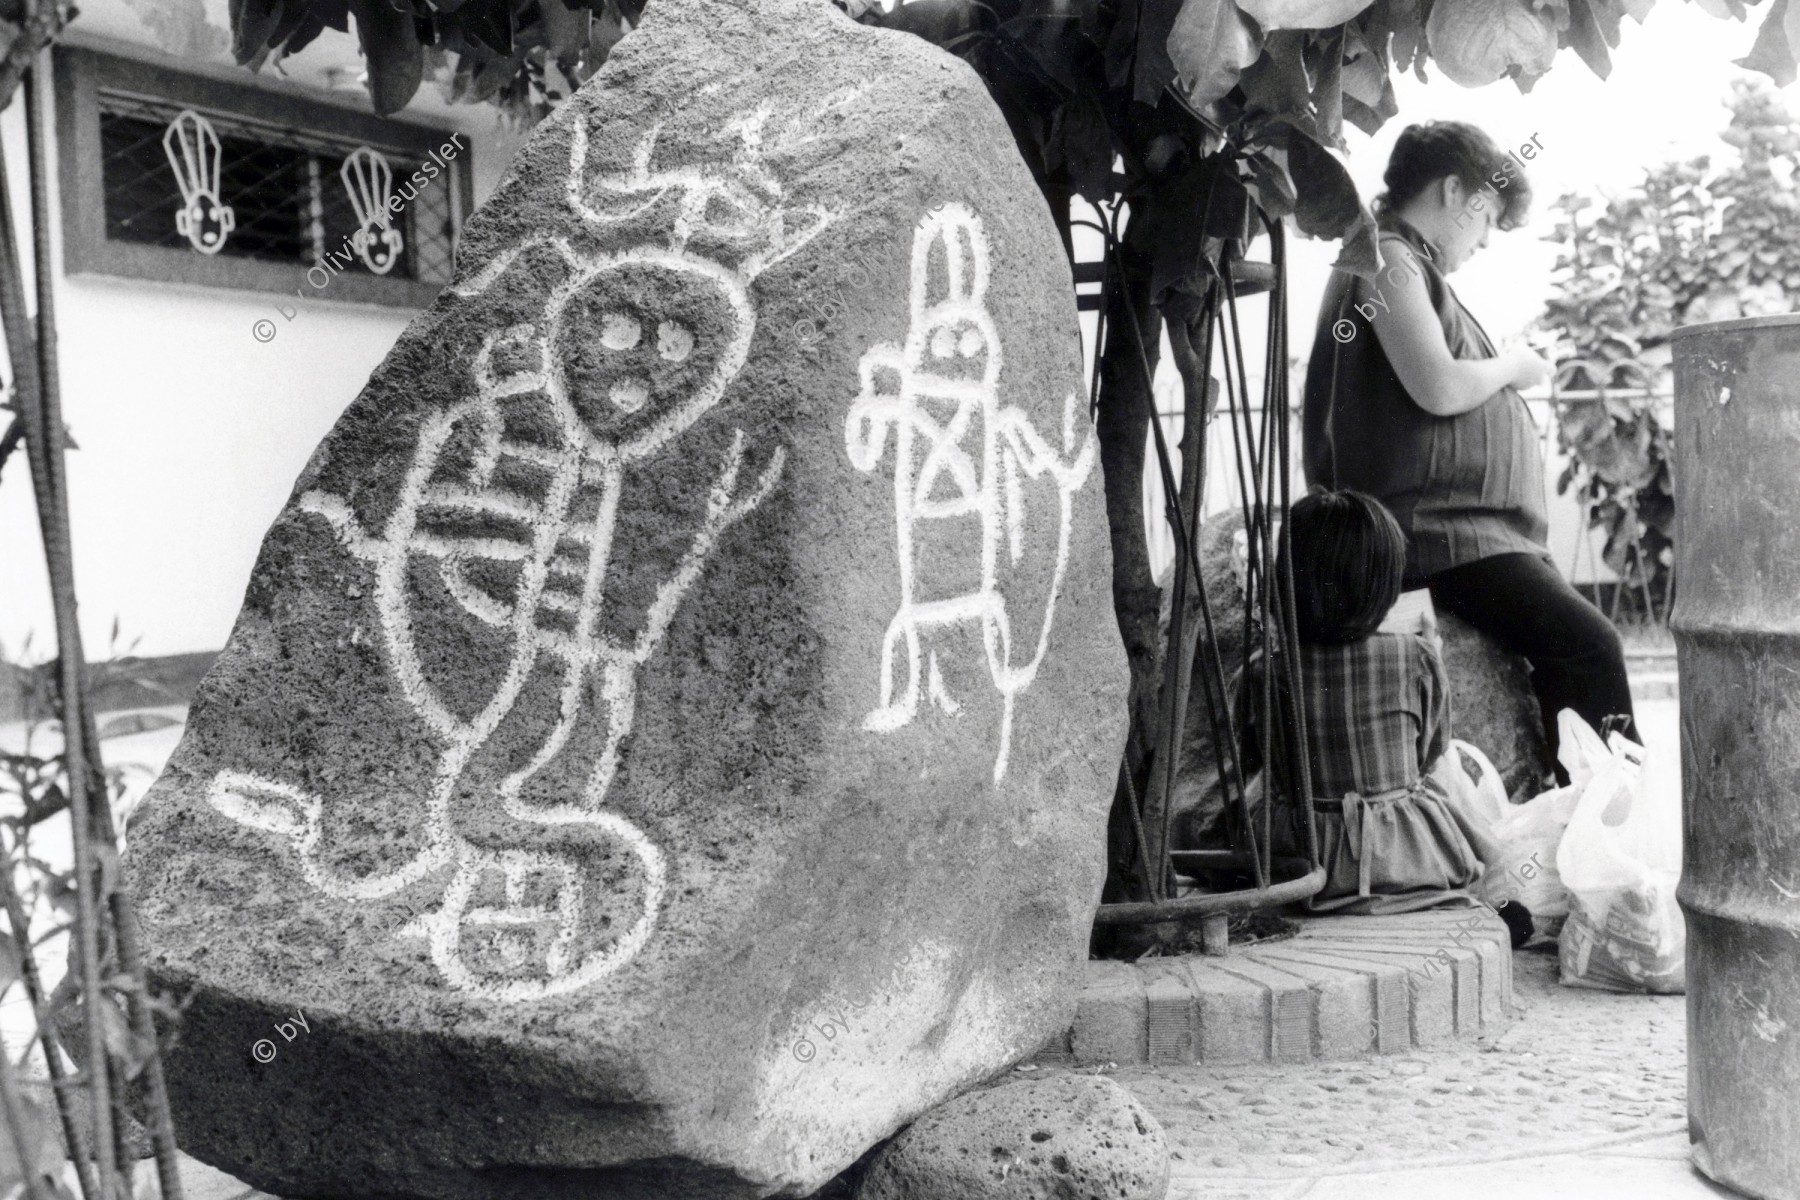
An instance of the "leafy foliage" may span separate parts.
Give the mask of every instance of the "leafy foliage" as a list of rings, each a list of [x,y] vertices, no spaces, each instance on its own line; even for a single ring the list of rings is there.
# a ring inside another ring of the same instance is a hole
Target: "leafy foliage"
[[[1558,440],[1570,461],[1558,482],[1559,494],[1576,485],[1591,527],[1604,534],[1603,558],[1624,583],[1623,605],[1651,619],[1667,612],[1673,568],[1674,503],[1672,477],[1673,437],[1655,398],[1639,394],[1627,397],[1609,396],[1589,402],[1567,404],[1560,412]]]
[[[254,70],[306,48],[328,28],[348,33],[352,20],[367,65],[368,85],[375,111],[387,115],[403,109],[427,77],[440,79],[449,101],[492,102],[505,111],[531,120],[541,116],[598,70],[610,49],[639,18],[645,0],[591,0],[573,5],[551,0],[229,0],[235,58]]]
[[[40,850],[33,842],[57,819],[70,819],[68,765],[56,716],[62,709],[55,661],[28,667],[0,655],[0,672],[18,686],[23,719],[18,741],[0,751],[0,895],[7,903],[0,911],[0,1000],[12,1000],[25,992],[27,961],[43,962],[48,944],[73,933],[78,917],[76,868],[52,864],[55,853]],[[41,1173],[39,1194],[73,1200],[74,1169],[66,1159],[55,1099],[44,1081],[21,1078],[22,1064],[10,1068],[24,1136],[33,1144],[28,1156]],[[91,1006],[100,1021],[106,1051],[120,1080],[137,1080],[159,1048],[138,1038],[126,1013],[127,996],[139,985],[113,961],[105,963],[101,993]],[[136,764],[112,764],[105,767],[103,785],[89,791],[112,806],[115,828],[124,828],[130,816],[127,788],[148,773]],[[64,1030],[89,1007],[72,970],[52,992],[38,1018]],[[137,678],[129,651],[120,654],[115,621],[113,656],[90,670],[90,683],[128,682],[153,689],[155,683]],[[0,1195],[26,1183],[14,1169],[12,1179],[6,1173],[20,1157],[6,1129],[0,1129]],[[155,1194],[153,1163],[128,1165],[134,1200]],[[120,878],[121,844],[94,847],[103,876]],[[148,995],[152,1010],[173,1023],[181,1007],[163,995]],[[157,726],[154,721],[117,723],[105,736],[126,735]],[[84,1049],[76,1039],[63,1042],[78,1058]],[[101,930],[101,944],[110,961],[107,931]],[[49,837],[52,844],[69,838],[64,834]],[[15,925],[12,907],[24,920]],[[20,655],[30,657],[29,640]]]
[[[1569,384],[1637,392],[1564,408],[1558,438],[1572,457],[1558,490],[1576,486],[1593,526],[1605,533],[1605,561],[1637,590],[1665,596],[1672,562],[1673,500],[1669,469],[1672,435],[1649,394],[1667,390],[1670,332],[1683,324],[1791,311],[1800,288],[1800,192],[1800,129],[1770,85],[1745,79],[1733,83],[1732,119],[1720,137],[1739,152],[1736,161],[1716,169],[1708,156],[1651,168],[1640,185],[1597,204],[1586,196],[1566,195],[1552,206],[1560,215],[1551,239],[1564,244],[1553,278],[1554,294],[1538,324],[1560,338],[1561,375]]]
[[[992,88],[1033,168],[1056,194],[1106,198],[1114,154],[1125,161],[1126,193],[1166,185],[1185,201],[1210,196],[1208,236],[1248,231],[1255,210],[1273,219],[1293,214],[1312,236],[1346,238],[1345,266],[1374,270],[1373,228],[1338,160],[1345,120],[1371,133],[1397,112],[1390,75],[1437,61],[1454,81],[1475,85],[1510,76],[1526,89],[1548,68],[1557,48],[1569,47],[1604,77],[1626,14],[1642,21],[1651,0],[1070,0],[911,0],[886,13],[876,0],[833,0],[858,20],[912,32],[968,59]],[[643,13],[642,0],[231,0],[234,51],[239,61],[255,69],[302,49],[327,28],[356,31],[368,62],[369,87],[377,112],[397,112],[427,78],[438,78],[452,100],[493,103],[524,119],[537,119],[587,79]],[[1749,61],[1777,79],[1795,69],[1778,0]],[[1739,0],[1706,0],[1722,15],[1745,15]],[[1186,278],[1190,270],[1163,270],[1165,277]]]

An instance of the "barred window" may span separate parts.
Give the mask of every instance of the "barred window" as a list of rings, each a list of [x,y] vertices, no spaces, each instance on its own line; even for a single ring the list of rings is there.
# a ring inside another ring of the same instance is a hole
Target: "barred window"
[[[469,206],[466,136],[77,49],[57,51],[66,262],[72,272],[147,277],[357,301],[422,305],[451,277],[459,221]],[[330,289],[304,286],[306,271],[328,267]],[[210,227],[204,239],[193,228],[201,213]]]

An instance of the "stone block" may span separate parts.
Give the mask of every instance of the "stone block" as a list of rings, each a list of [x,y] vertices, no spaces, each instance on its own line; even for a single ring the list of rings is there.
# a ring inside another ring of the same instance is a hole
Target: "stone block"
[[[1153,1065],[1189,1064],[1197,1061],[1199,1048],[1196,1035],[1197,1013],[1192,985],[1187,973],[1177,961],[1164,965],[1152,965],[1145,972],[1146,1017],[1146,1061]]]
[[[1108,961],[1091,961],[1084,967],[1069,1043],[1074,1062],[1081,1065],[1099,1065],[1107,1063],[1139,1063],[1148,1061],[1148,1011],[1143,972],[1133,964]]]
[[[1186,963],[1193,976],[1199,1026],[1199,1062],[1210,1067],[1268,1061],[1271,1053],[1269,989],[1204,960],[1189,959]]]
[[[1375,1046],[1376,1017],[1373,981],[1376,973],[1333,964],[1309,956],[1302,950],[1288,950],[1282,942],[1258,950],[1257,958],[1308,980],[1314,995],[1313,1005],[1317,1040],[1316,1057],[1322,1060],[1350,1058],[1369,1053]]]

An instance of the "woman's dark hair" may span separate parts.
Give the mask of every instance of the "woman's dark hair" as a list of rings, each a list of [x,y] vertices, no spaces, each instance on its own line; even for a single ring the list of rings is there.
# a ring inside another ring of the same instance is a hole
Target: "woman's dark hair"
[[[1503,153],[1481,129],[1463,122],[1435,121],[1407,126],[1396,140],[1384,176],[1385,192],[1375,201],[1376,210],[1398,210],[1439,180],[1455,175],[1471,193],[1486,188],[1498,194],[1501,210],[1494,222],[1497,228],[1508,231],[1525,224],[1532,192],[1520,161]]]
[[[1302,643],[1339,644],[1358,641],[1374,633],[1399,596],[1407,549],[1406,539],[1393,515],[1377,500],[1363,493],[1347,491],[1314,491],[1294,504],[1281,534],[1291,550],[1298,635]]]

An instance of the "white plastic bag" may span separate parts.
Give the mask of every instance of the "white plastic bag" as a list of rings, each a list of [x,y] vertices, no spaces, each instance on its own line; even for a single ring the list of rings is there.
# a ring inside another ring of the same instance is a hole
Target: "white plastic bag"
[[[1510,807],[1504,785],[1497,769],[1478,747],[1459,739],[1452,739],[1446,751],[1433,766],[1432,775],[1443,784],[1466,821],[1473,821],[1488,833],[1504,818]],[[1472,764],[1474,772],[1467,770]]]
[[[1675,897],[1681,866],[1680,809],[1653,804],[1643,782],[1643,748],[1615,733],[1606,746],[1605,759],[1594,762],[1556,855],[1557,869],[1570,897],[1569,915],[1558,940],[1562,982],[1566,985],[1625,991],[1676,992],[1685,991],[1685,923]],[[1576,717],[1566,711],[1558,717],[1562,729]]]
[[[1475,890],[1480,897],[1496,907],[1507,900],[1516,900],[1530,911],[1540,930],[1566,917],[1570,910],[1569,897],[1557,865],[1557,851],[1587,783],[1610,762],[1611,754],[1604,742],[1583,719],[1570,710],[1562,710],[1558,718],[1559,740],[1558,758],[1572,783],[1547,791],[1519,805],[1509,805],[1492,832],[1501,849]]]

